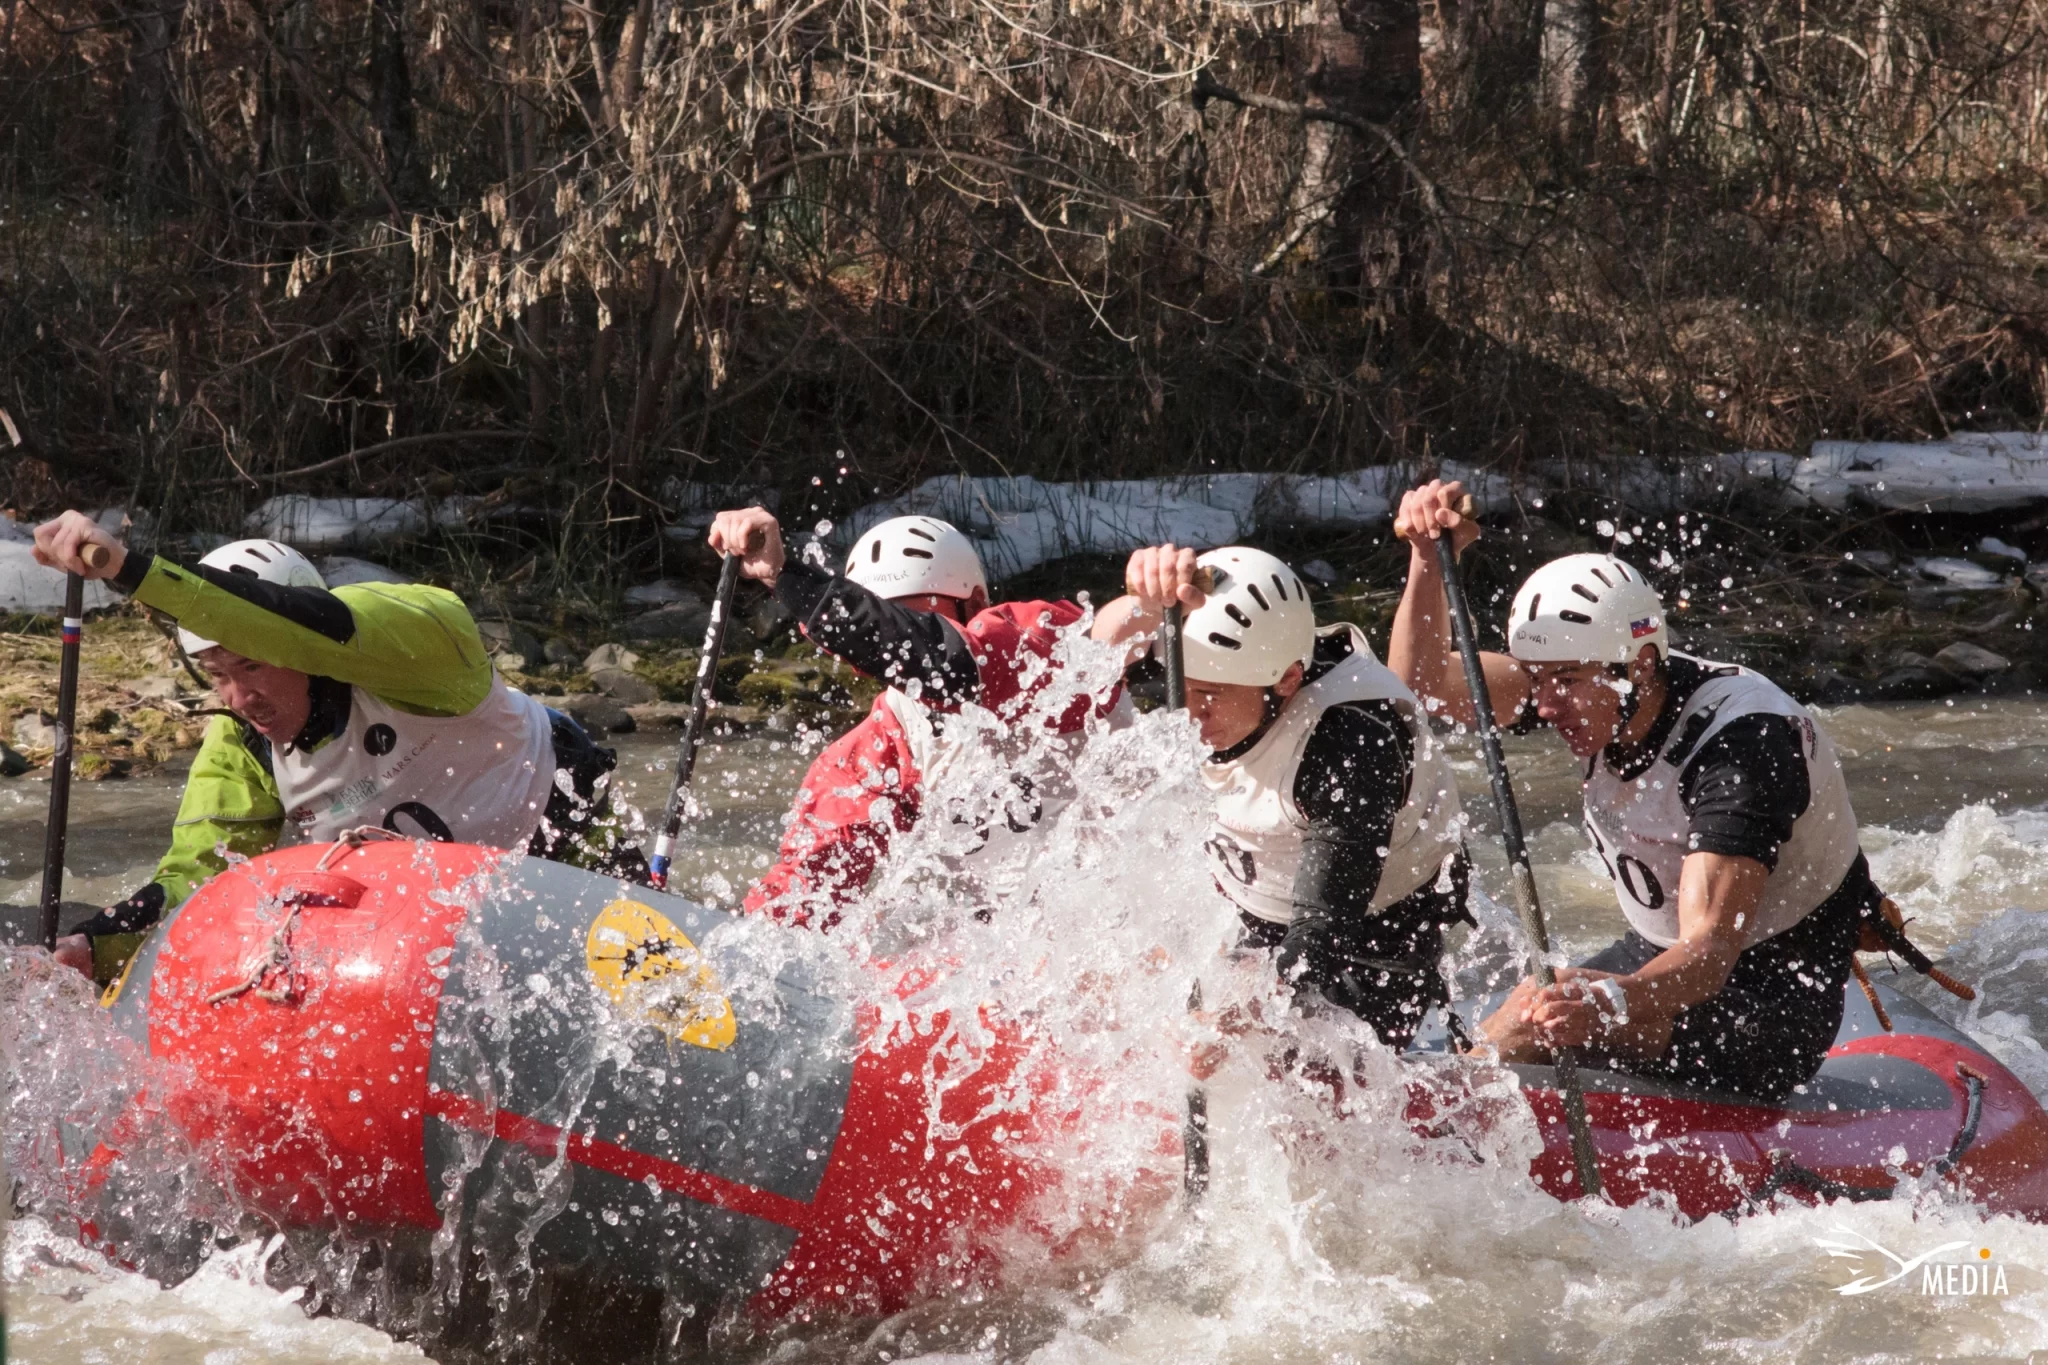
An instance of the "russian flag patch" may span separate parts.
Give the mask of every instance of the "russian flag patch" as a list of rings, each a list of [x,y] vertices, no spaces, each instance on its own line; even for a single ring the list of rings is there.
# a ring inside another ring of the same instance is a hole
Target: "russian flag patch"
[[[1639,639],[1655,633],[1658,624],[1655,617],[1639,619],[1631,622],[1631,633],[1632,639]]]

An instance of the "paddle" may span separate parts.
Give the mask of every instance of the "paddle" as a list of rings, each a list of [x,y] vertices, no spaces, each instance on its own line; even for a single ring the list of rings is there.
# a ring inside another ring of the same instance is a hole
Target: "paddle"
[[[1184,1155],[1184,1194],[1191,1200],[1201,1198],[1209,1183],[1208,1115],[1205,1089],[1199,1083],[1191,1085],[1186,1094],[1186,1116],[1183,1135]],[[1184,611],[1177,601],[1165,607],[1158,639],[1166,676],[1167,707],[1171,710],[1187,710],[1182,632]],[[1199,1010],[1203,1001],[1199,979],[1192,984],[1188,1007],[1191,1012]],[[1213,576],[1205,569],[1198,569],[1195,585],[1205,592],[1213,590]]]
[[[692,711],[680,745],[662,825],[650,863],[651,882],[656,889],[666,889],[673,851],[684,815],[684,805],[701,742],[725,634],[740,573],[741,557],[736,554],[725,554],[692,694]]]
[[[1554,985],[1557,977],[1549,959],[1550,943],[1537,892],[1471,617],[1449,533],[1434,538],[1455,640],[1463,662],[1505,846],[1516,908],[1530,945],[1535,974],[1544,986]],[[1554,1053],[1553,1064],[1568,1126],[1575,1165],[1582,1193],[1597,1198],[1601,1193],[1601,1180],[1573,1048],[1559,1048]],[[1457,509],[1461,516],[1473,516],[1473,502],[1467,495]]]
[[[61,647],[57,731],[52,762],[50,798],[40,905],[40,937],[46,950],[54,951],[58,937],[64,861],[68,831],[68,814],[82,629],[84,578],[68,573],[61,625]],[[98,571],[108,562],[109,554],[103,546],[87,543],[80,555],[87,567]]]

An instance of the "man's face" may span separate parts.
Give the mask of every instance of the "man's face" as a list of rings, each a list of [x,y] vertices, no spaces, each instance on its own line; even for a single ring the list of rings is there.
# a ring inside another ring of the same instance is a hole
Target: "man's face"
[[[1202,740],[1214,753],[1226,750],[1252,736],[1266,719],[1266,689],[1255,685],[1219,683],[1188,678],[1185,682],[1187,706],[1190,714],[1198,723]],[[1302,668],[1297,663],[1270,689],[1283,700],[1293,695],[1301,686]]]
[[[274,742],[289,743],[303,730],[310,712],[309,676],[297,671],[249,659],[217,646],[200,652],[195,660],[207,675],[222,704]]]
[[[1574,755],[1583,760],[1600,752],[1614,739],[1622,724],[1622,704],[1628,683],[1614,676],[1608,665],[1590,662],[1566,664],[1551,663],[1526,665],[1531,678],[1533,698],[1538,716],[1562,737]]]
[[[1255,732],[1265,717],[1265,689],[1251,685],[1216,683],[1189,679],[1185,682],[1188,711],[1198,723],[1202,740],[1213,751],[1223,751],[1241,742]]]

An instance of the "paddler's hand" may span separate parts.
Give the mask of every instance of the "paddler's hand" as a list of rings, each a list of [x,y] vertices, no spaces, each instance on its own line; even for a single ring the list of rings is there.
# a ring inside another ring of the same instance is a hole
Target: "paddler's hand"
[[[79,511],[65,512],[35,528],[33,555],[37,562],[64,572],[78,574],[87,579],[110,579],[120,571],[126,559],[126,549],[94,521]],[[95,557],[98,561],[97,567],[88,567],[83,556],[88,545],[101,547],[105,555]]]
[[[74,934],[61,937],[57,940],[53,956],[58,964],[71,968],[90,978],[93,974],[94,958],[91,938],[82,934]]]
[[[1616,1022],[1600,996],[1591,989],[1591,979],[1573,972],[1567,980],[1562,972],[1558,984],[1534,990],[1521,1012],[1521,1020],[1536,1031],[1545,1045],[1552,1048],[1578,1048],[1606,1038]]]
[[[1459,512],[1458,508],[1467,491],[1460,481],[1432,480],[1404,494],[1394,520],[1395,535],[1409,542],[1412,557],[1422,557],[1433,569],[1436,553],[1427,543],[1447,531],[1451,535],[1454,550],[1460,555],[1481,534],[1477,522]]]
[[[711,548],[721,554],[740,555],[742,575],[772,587],[779,577],[786,559],[778,520],[760,506],[719,512],[711,525],[708,538]]]
[[[1218,1036],[1194,1043],[1188,1047],[1188,1072],[1195,1080],[1208,1081],[1230,1056],[1230,1040],[1244,1035],[1261,1024],[1255,1012],[1233,1005],[1218,1011],[1192,1010],[1189,1016],[1195,1025],[1206,1030],[1213,1029]]]
[[[1186,611],[1200,608],[1206,597],[1197,585],[1197,556],[1194,550],[1167,543],[1134,551],[1128,563],[1125,578],[1125,593],[1137,599],[1144,615],[1158,618],[1166,606],[1177,601]]]

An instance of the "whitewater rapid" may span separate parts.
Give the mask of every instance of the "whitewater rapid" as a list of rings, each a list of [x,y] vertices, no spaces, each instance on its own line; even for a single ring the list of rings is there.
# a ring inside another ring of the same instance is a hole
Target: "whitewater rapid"
[[[1214,1176],[1200,1209],[1135,1212],[1074,1256],[1035,1260],[1021,1247],[1010,1280],[885,1319],[756,1329],[721,1323],[709,1342],[717,1357],[760,1361],[1143,1362],[1846,1360],[2021,1358],[2048,1347],[2048,1229],[1981,1215],[1938,1196],[1681,1224],[1659,1207],[1564,1206],[1534,1188],[1524,1168],[1535,1138],[1503,1089],[1477,1142],[1421,1143],[1371,1086],[1348,1121],[1333,1121],[1327,1096],[1241,1049],[1209,1083]],[[1134,1151],[1157,1104],[1178,1101],[1187,966],[1229,927],[1200,866],[1201,795],[1153,717],[1102,748],[1082,787],[1110,813],[1061,821],[1061,841],[986,926],[968,921],[947,893],[938,857],[905,859],[884,889],[890,917],[863,929],[895,951],[967,954],[963,991],[992,990],[1059,1023],[1065,1047],[1120,1088],[1074,1162],[1077,1206],[1161,1157]],[[1951,705],[1841,708],[1822,717],[1845,755],[1875,875],[1914,919],[1914,935],[1980,988],[1971,1005],[1897,981],[1977,1039],[2040,1095],[2048,1081],[2048,707],[2025,701],[1973,701]],[[15,1358],[36,1362],[410,1360],[420,1349],[340,1318],[306,1316],[301,1288],[270,1289],[263,1265],[277,1250],[260,1238],[221,1248],[169,1288],[111,1265],[58,1228],[31,1218],[14,1228],[4,1262]],[[681,891],[728,902],[765,858],[796,775],[816,745],[781,736],[722,745],[708,755],[701,788],[711,807]],[[1575,776],[1559,745],[1537,736],[1512,745],[1547,903],[1568,951],[1592,951],[1620,932],[1607,883],[1574,827]],[[140,883],[168,821],[175,780],[85,788],[72,893],[110,899]],[[1863,1295],[1836,1292],[1855,1278],[1952,1242],[2006,1273],[2006,1295],[1923,1296],[1917,1275]],[[0,788],[0,887],[14,900],[32,899],[42,787]],[[43,998],[36,1029],[9,1032],[60,1054],[71,1028],[91,1088],[91,1008],[81,995]],[[1495,904],[1453,956],[1463,985],[1476,988],[1513,961],[1505,914]],[[1504,893],[1474,754],[1458,758],[1484,885]],[[629,741],[624,776],[636,802],[658,807],[666,740]],[[1367,1069],[1390,1096],[1396,1064],[1339,1021],[1304,1027],[1303,1046],[1367,1050]],[[1263,985],[1225,973],[1211,987],[1255,998]]]

